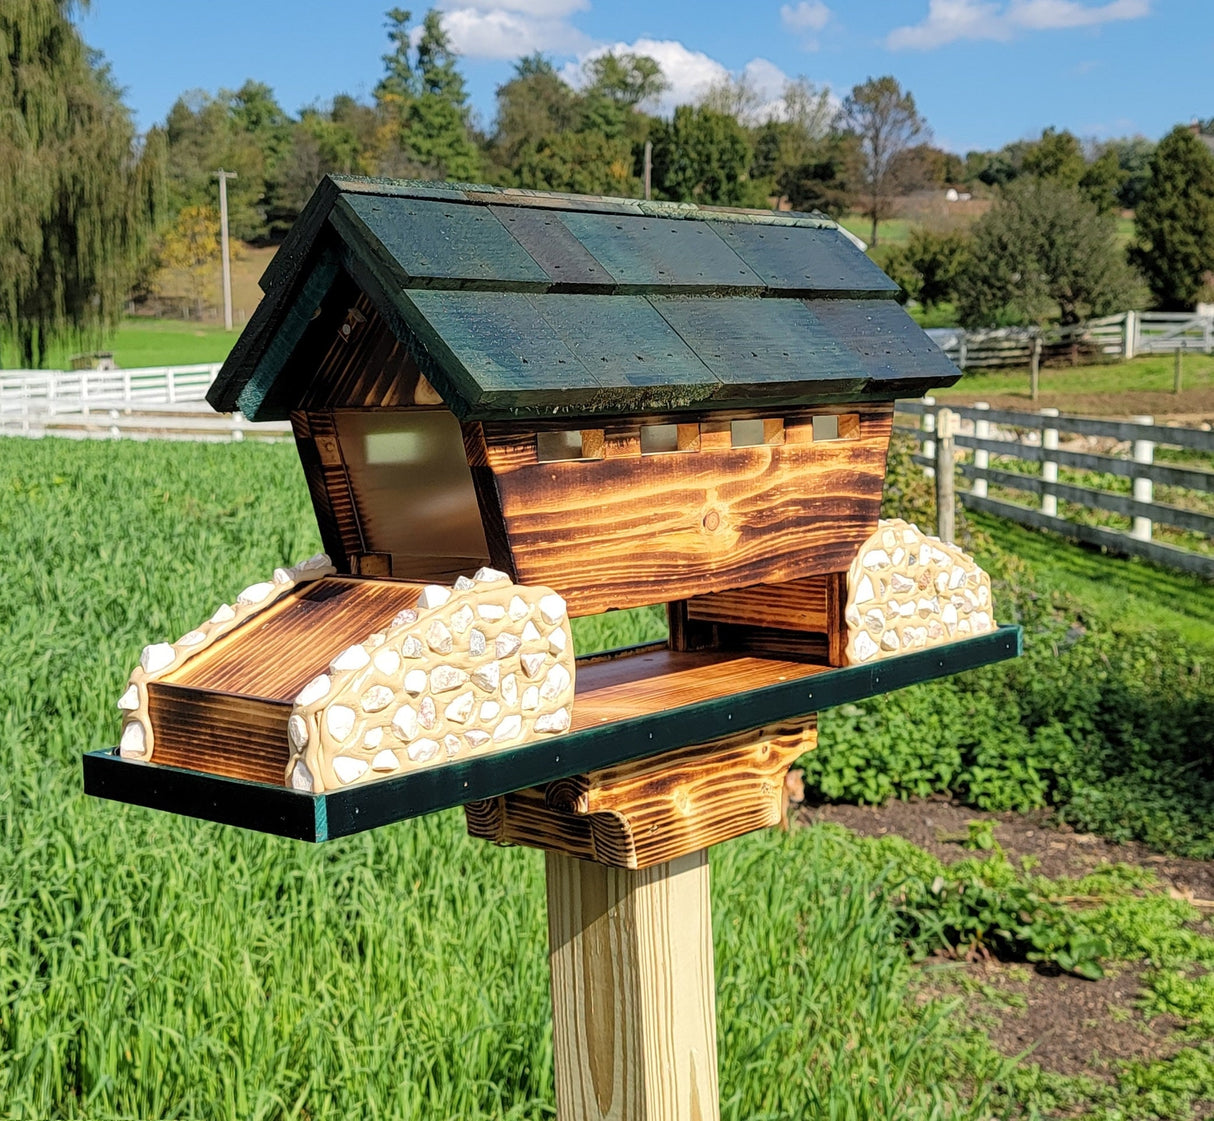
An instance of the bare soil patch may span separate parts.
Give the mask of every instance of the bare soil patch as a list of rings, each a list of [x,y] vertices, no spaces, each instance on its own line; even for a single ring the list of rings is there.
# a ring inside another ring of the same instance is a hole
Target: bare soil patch
[[[925,962],[920,979],[926,996],[962,996],[970,1022],[984,1031],[997,1049],[1062,1075],[1084,1075],[1112,1082],[1119,1061],[1168,1059],[1183,1046],[1174,1035],[1180,1023],[1165,1015],[1147,1019],[1139,1008],[1142,967],[1113,967],[1099,982],[1035,970],[1030,966],[987,960],[960,962],[942,959]],[[1137,843],[1119,844],[1051,822],[1047,811],[1026,814],[982,812],[942,798],[889,803],[884,806],[804,805],[797,814],[799,823],[835,822],[865,836],[898,835],[947,863],[983,854],[965,846],[970,821],[994,821],[994,837],[1013,863],[1024,855],[1036,858],[1036,871],[1050,877],[1079,877],[1106,863],[1128,863],[1151,869],[1168,892],[1199,903],[1214,900],[1214,862],[1162,856]]]
[[[1214,422],[1214,389],[1184,390],[1179,396],[1168,392],[1119,392],[1115,394],[1073,394],[1041,393],[1036,403],[1031,402],[1026,394],[969,393],[941,395],[942,402],[951,405],[971,405],[978,401],[986,401],[992,408],[1013,411],[1034,411],[1044,408],[1057,408],[1064,414],[1085,416],[1127,418],[1137,415],[1152,415],[1158,423],[1177,423],[1192,427]]]

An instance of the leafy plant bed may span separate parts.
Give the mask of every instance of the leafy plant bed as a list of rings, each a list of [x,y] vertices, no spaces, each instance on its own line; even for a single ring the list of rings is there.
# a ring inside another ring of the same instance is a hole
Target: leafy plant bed
[[[798,817],[844,867],[852,860],[881,869],[882,896],[896,912],[906,904],[906,886],[932,875],[951,884],[972,882],[984,867],[986,880],[1001,880],[1015,890],[988,900],[996,911],[1020,904],[1016,894],[1028,890],[1066,911],[1067,919],[1103,942],[1103,975],[1089,981],[1044,965],[1003,961],[984,951],[938,948],[924,957],[924,944],[907,943],[921,961],[913,988],[922,1003],[956,1002],[958,1056],[966,1066],[999,1056],[1013,1061],[992,1100],[996,1116],[1080,1118],[1090,1121],[1206,1118],[1214,1113],[1214,905],[1214,862],[1161,857],[1138,845],[1116,846],[1092,835],[1053,826],[1044,813],[987,815],[948,801],[928,799],[868,807],[831,805],[803,807]]]

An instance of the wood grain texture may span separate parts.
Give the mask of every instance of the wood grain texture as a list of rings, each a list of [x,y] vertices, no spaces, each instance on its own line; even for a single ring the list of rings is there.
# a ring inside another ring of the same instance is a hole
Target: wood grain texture
[[[560,1121],[715,1121],[719,1116],[716,1046],[715,999],[709,872],[706,854],[699,852],[639,872],[613,869],[555,853],[546,854],[546,870],[557,1114]]]
[[[541,848],[621,868],[646,868],[780,822],[782,816],[784,779],[791,762],[816,746],[816,718],[747,731],[713,742],[607,768],[464,807],[469,834],[496,842]]]
[[[630,458],[611,455],[601,460],[537,463],[533,436],[516,425],[484,423],[484,453],[494,477],[477,482],[482,510],[493,501],[486,488],[494,487],[511,570],[519,582],[553,587],[565,597],[574,616],[661,602],[762,583],[782,583],[846,569],[877,523],[892,416],[892,405],[853,405],[845,407],[862,418],[859,438],[816,443],[787,438],[783,445],[732,448],[714,447],[701,422],[700,451]],[[812,424],[812,411],[782,410],[786,434]]]
[[[800,631],[828,632],[831,622],[828,613],[828,586],[835,574],[825,574],[782,584],[763,584],[690,598],[687,602],[687,612],[690,619],[708,622],[744,624]]]
[[[287,723],[291,704],[151,681],[148,686],[148,714],[155,730],[155,763],[281,786],[288,759]]]
[[[324,671],[335,657],[352,644],[389,624],[398,611],[416,605],[422,585],[396,581],[327,577],[290,594],[186,663],[181,672],[168,675],[166,681],[178,686],[290,702],[313,677]]]

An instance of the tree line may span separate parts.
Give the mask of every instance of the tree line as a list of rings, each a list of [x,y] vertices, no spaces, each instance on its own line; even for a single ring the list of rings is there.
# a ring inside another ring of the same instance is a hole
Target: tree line
[[[1071,320],[1127,307],[1146,282],[1160,306],[1189,306],[1214,279],[1214,160],[1200,138],[1182,128],[1157,146],[1139,137],[1086,148],[1069,132],[1047,129],[1040,138],[962,157],[936,147],[912,96],[892,77],[869,78],[837,103],[828,90],[800,77],[770,99],[745,79],[726,78],[666,117],[654,110],[669,84],[654,58],[614,51],[590,58],[570,80],[540,53],[521,58],[497,92],[494,120],[486,126],[473,114],[455,53],[437,12],[387,11],[382,72],[368,100],[341,94],[289,114],[266,83],[250,80],[236,90],[194,91],[177,98],[164,121],[139,138],[108,70],[81,41],[70,19],[73,0],[11,0],[0,11],[0,42],[7,44],[9,67],[0,77],[0,336],[25,364],[39,365],[52,338],[93,334],[116,322],[131,291],[148,290],[157,269],[165,265],[209,275],[218,259],[215,171],[236,172],[228,187],[231,232],[243,241],[273,243],[287,231],[325,173],[451,180],[579,193],[641,196],[645,146],[652,145],[652,197],[706,204],[864,213],[873,254],[922,305],[951,301],[967,322]],[[897,250],[880,244],[880,223],[906,193],[949,186],[997,200],[970,232],[921,230]],[[1137,211],[1139,240],[1131,259],[1115,244],[1114,215],[1120,208]]]

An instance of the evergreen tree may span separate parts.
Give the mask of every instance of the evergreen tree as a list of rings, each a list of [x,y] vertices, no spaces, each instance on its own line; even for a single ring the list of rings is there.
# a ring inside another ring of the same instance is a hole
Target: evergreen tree
[[[155,221],[162,208],[163,137],[154,133],[139,147],[129,113],[106,68],[84,44],[69,17],[76,6],[66,0],[6,0],[0,7],[0,178],[0,332],[22,366],[42,366],[50,345],[60,339],[95,339],[118,320],[134,279],[146,256]]]
[[[1197,135],[1180,125],[1161,140],[1150,161],[1150,174],[1136,212],[1136,228],[1140,242],[1132,251],[1132,258],[1144,274],[1158,307],[1169,310],[1190,310],[1214,272],[1214,156]]]

